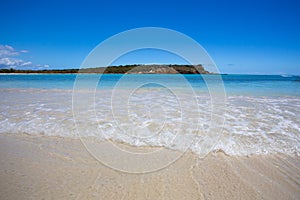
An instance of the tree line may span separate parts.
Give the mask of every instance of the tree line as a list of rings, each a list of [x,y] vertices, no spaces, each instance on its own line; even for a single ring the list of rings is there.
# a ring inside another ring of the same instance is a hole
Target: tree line
[[[167,64],[161,65],[156,64],[150,65],[141,65],[136,64],[132,65],[124,65],[104,67],[89,68],[75,69],[47,69],[37,70],[29,69],[31,70],[9,68],[11,69],[0,69],[0,73],[27,73],[29,74],[34,73],[38,73],[45,74],[49,73],[53,74],[58,73],[66,74],[75,73],[86,73],[121,74],[129,73],[136,74],[172,74],[176,73],[183,74],[208,74],[211,72],[206,71],[202,65],[185,65],[173,64],[165,65]]]

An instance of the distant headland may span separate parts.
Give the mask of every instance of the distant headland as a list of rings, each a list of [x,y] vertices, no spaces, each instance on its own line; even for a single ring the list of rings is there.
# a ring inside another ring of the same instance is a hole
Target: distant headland
[[[210,72],[205,70],[201,64],[195,65],[189,65],[169,64],[165,64],[159,65],[161,64],[141,65],[135,64],[133,65],[123,65],[117,66],[99,67],[93,68],[71,69],[52,69],[34,70],[12,69],[14,68],[8,69],[0,69],[0,73],[8,73],[37,74],[35,73],[42,74],[63,74],[82,73],[91,74],[89,73],[104,74],[213,74]]]

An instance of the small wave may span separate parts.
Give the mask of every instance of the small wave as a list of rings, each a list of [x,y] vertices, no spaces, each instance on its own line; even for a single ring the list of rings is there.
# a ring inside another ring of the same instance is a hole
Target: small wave
[[[282,74],[281,76],[285,78],[293,77],[293,75],[287,74]]]
[[[83,111],[80,120],[76,125],[83,131],[78,134],[75,127],[72,109],[72,92],[51,91],[29,92],[25,90],[8,90],[4,98],[0,98],[0,133],[24,133],[34,135],[58,136],[65,137],[96,137],[102,140],[106,139],[118,141],[137,146],[154,146],[170,148],[184,151],[188,149],[199,154],[208,151],[212,152],[221,150],[230,155],[272,154],[270,153],[300,154],[300,97],[268,97],[228,96],[225,116],[226,120],[222,132],[210,132],[210,98],[202,94],[197,95],[200,116],[195,114],[195,107],[188,107],[187,113],[190,121],[183,121],[177,100],[171,96],[167,98],[163,90],[157,90],[149,92],[143,92],[132,97],[129,107],[130,111],[126,110],[122,111],[118,118],[112,114],[110,96],[110,91],[101,91],[100,97],[96,95],[96,105],[87,105]],[[188,105],[190,98],[187,96],[184,102]],[[200,128],[196,129],[193,125],[197,123]],[[117,123],[116,119],[121,119],[121,123]],[[192,118],[198,116],[201,120]],[[95,111],[98,118],[95,118]]]

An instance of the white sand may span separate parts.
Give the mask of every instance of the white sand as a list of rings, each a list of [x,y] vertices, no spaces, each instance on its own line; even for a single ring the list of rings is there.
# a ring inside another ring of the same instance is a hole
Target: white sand
[[[123,173],[112,169],[101,164],[90,155],[78,139],[73,139],[54,137],[2,134],[0,138],[0,200],[11,199],[300,199],[300,159],[296,156],[275,155],[242,157],[227,156],[220,152],[208,155],[204,160],[191,153],[187,153],[174,163],[166,168],[152,173],[138,174]],[[157,158],[161,161],[165,158]]]

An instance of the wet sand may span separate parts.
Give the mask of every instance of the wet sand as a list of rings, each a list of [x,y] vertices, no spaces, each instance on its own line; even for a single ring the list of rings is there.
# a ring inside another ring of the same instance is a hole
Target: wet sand
[[[0,134],[0,200],[11,199],[300,199],[300,160],[298,156],[277,155],[245,156],[228,156],[221,152],[211,153],[203,159],[192,153],[186,153],[171,165],[155,172],[134,174],[117,171],[102,164],[89,153],[79,139],[55,137],[20,135],[8,134]],[[157,162],[164,159],[159,157]],[[110,152],[110,148],[105,149]]]

